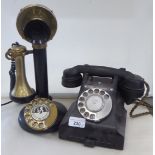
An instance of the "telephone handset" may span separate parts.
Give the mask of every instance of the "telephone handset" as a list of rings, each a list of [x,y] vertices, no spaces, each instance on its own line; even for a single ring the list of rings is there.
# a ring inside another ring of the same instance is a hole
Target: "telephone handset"
[[[66,139],[81,142],[89,146],[93,146],[97,145],[112,148],[119,149],[123,149],[124,141],[125,130],[126,118],[126,111],[124,108],[124,102],[130,104],[136,99],[144,95],[144,79],[137,75],[125,70],[124,68],[118,69],[107,67],[98,66],[82,65],[77,66],[64,70],[62,80],[62,85],[66,87],[71,88],[77,87],[81,85],[81,88],[77,100],[72,104],[64,118],[61,123],[59,130],[59,138]],[[82,77],[81,72],[83,75]]]
[[[87,74],[90,76],[110,77],[112,78],[116,76],[118,77],[118,88],[125,99],[126,103],[129,104],[133,102],[134,100],[135,99],[142,96],[144,92],[144,80],[143,78],[128,71],[127,71],[123,68],[118,69],[107,67],[101,66],[79,65],[72,68],[67,69],[63,72],[62,83],[63,86],[66,87],[72,88],[80,86],[82,82],[82,77],[81,73],[86,74]]]

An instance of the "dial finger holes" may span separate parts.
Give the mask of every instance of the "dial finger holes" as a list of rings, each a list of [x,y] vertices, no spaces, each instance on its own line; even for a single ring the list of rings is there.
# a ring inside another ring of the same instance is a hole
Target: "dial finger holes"
[[[33,122],[32,125],[33,126],[35,126],[33,127],[37,126],[37,122]]]
[[[95,93],[99,93],[99,89],[95,89],[94,91]]]
[[[25,109],[32,109],[32,104],[28,104],[30,105],[27,105]]]
[[[87,113],[86,111],[84,114],[85,117],[88,117],[89,115],[88,111]]]
[[[93,90],[91,89],[89,90],[88,91],[89,94],[93,94]]]
[[[85,101],[85,98],[84,97],[80,97],[79,100],[81,101]]]
[[[81,108],[80,111],[82,113],[86,112],[85,111],[85,108]]]
[[[81,107],[83,107],[85,105],[81,102],[79,102],[78,106]]]
[[[27,111],[24,115],[25,117],[29,117],[30,115]]]
[[[30,112],[30,109],[29,108],[25,108],[25,111],[23,112],[28,113]]]
[[[30,123],[34,120],[31,119],[28,119],[27,122]]]
[[[39,128],[43,128],[43,123],[39,123]]]
[[[103,91],[102,89],[100,92],[100,95],[104,95],[105,93],[104,89]]]
[[[88,95],[87,91],[86,93],[85,91],[83,94],[84,97],[87,97]]]
[[[29,119],[27,120],[31,119],[30,115],[26,114],[24,117],[26,118],[24,119]]]
[[[91,114],[90,117],[90,119],[95,119],[95,114]]]
[[[80,114],[87,120],[88,120],[92,121],[97,122],[106,117],[110,112],[112,108],[112,100],[110,95],[106,89],[102,88],[97,86],[97,87],[92,88],[91,86],[90,88],[85,90],[85,91],[81,93],[78,99],[77,107]]]

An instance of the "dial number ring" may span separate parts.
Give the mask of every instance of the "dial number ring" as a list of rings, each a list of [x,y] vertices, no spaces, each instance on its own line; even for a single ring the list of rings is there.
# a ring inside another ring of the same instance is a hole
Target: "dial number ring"
[[[110,95],[109,94],[109,93],[102,89],[98,88],[93,88],[85,91],[79,96],[78,100],[77,107],[81,115],[86,119],[92,121],[98,122],[106,117],[110,114],[112,107],[112,100]]]
[[[52,126],[55,122],[58,114],[56,105],[51,100],[44,98],[38,98],[33,100],[28,104],[27,104],[24,110],[24,116],[26,124],[31,128],[38,131],[45,130]]]

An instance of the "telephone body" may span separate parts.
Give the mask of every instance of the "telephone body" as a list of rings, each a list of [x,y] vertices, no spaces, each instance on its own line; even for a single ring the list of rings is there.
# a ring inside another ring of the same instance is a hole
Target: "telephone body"
[[[130,104],[137,98],[143,96],[144,90],[144,79],[137,75],[132,74],[124,69],[118,69],[106,67],[98,66],[81,65],[71,68],[67,69],[63,72],[62,83],[63,86],[70,88],[76,87],[81,85],[80,91],[77,99],[71,106],[62,121],[59,128],[59,138],[84,143],[84,145],[93,147],[94,145],[100,146],[122,150],[124,145],[124,141],[126,121],[126,111],[124,107],[124,101],[126,104]],[[83,78],[81,74],[81,73],[83,73]]]

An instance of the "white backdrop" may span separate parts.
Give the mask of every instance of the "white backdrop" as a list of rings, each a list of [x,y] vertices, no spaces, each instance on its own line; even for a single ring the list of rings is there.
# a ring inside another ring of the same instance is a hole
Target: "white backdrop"
[[[2,76],[1,80],[2,84],[1,88],[2,96],[8,96],[9,90],[9,82],[10,82],[8,73],[10,66],[10,62],[5,59],[5,53],[12,43],[16,41],[24,45],[29,49],[31,49],[31,45],[22,39],[18,33],[16,27],[16,18],[20,9],[26,5],[39,3],[45,5],[53,10],[56,16],[58,23],[58,29],[56,34],[52,41],[48,42],[48,47],[47,51],[48,59],[48,68],[49,90],[50,93],[71,93],[78,92],[79,88],[73,89],[64,88],[61,84],[62,71],[66,68],[74,66],[74,65],[83,64],[99,65],[113,67],[123,67],[132,72],[141,75],[151,85],[151,93],[152,95],[153,75],[153,67],[152,63],[153,59],[152,35],[153,31],[152,20],[152,0],[62,0],[2,0],[2,43],[1,56]],[[35,89],[34,71],[33,66],[33,60],[32,56],[26,56],[26,71],[29,84]]]

